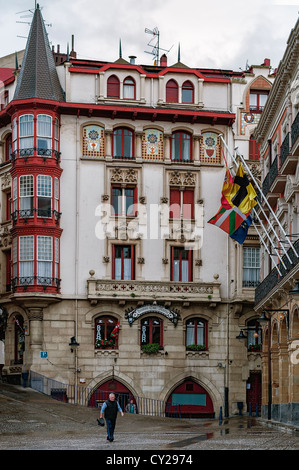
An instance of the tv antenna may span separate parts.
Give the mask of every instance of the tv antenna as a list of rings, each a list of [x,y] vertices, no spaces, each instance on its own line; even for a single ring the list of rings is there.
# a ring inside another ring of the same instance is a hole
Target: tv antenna
[[[35,0],[35,9],[30,9],[21,11],[16,13],[17,15],[21,15],[23,13],[30,13],[28,14],[20,16],[20,18],[30,18],[32,19],[34,15],[34,13],[37,7],[37,1]],[[27,21],[16,21],[16,23],[23,24],[31,25],[31,22]],[[28,39],[28,36],[23,36],[17,35],[17,37],[25,39]],[[45,26],[52,27],[52,24],[48,24],[44,22]],[[41,11],[42,9],[44,7],[41,7]]]
[[[152,30],[145,28],[145,32],[152,35],[152,37],[148,43],[147,45],[153,48],[151,52],[147,51],[143,51],[154,56],[155,64],[159,66],[160,55],[160,51],[162,50],[166,52],[169,52],[173,46],[168,50],[161,48],[160,47],[160,33],[157,27],[156,27]],[[156,43],[154,45],[153,43],[156,39]]]

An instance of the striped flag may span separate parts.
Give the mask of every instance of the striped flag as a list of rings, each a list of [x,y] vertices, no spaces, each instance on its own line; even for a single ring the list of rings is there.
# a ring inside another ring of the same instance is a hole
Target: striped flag
[[[118,322],[115,327],[111,333],[111,335],[109,336],[114,337],[118,337],[119,331],[120,322],[118,320]]]
[[[238,229],[242,222],[246,220],[247,216],[237,207],[235,206],[229,209],[227,209],[221,206],[216,215],[209,220],[208,223],[215,225],[230,235],[232,235]]]

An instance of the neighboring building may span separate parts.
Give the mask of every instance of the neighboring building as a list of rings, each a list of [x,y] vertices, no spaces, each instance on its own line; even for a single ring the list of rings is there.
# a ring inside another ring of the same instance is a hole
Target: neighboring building
[[[259,177],[259,151],[252,135],[274,79],[268,58],[261,66],[254,66],[243,72],[190,68],[179,61],[170,67],[163,55],[159,66],[141,66],[120,57],[114,62],[82,60],[68,54],[65,61],[53,59],[40,11],[37,6],[20,70],[10,70],[3,89],[4,102],[0,113],[1,193],[1,304],[8,316],[5,334],[5,363],[2,376],[8,381],[19,380],[21,372],[34,371],[62,382],[103,390],[126,391],[132,395],[183,403],[182,412],[185,416],[216,416],[223,405],[226,415],[238,413],[238,403],[256,406],[261,401],[261,335],[256,336],[258,314],[254,311],[254,290],[259,282],[259,238],[252,227],[244,245],[238,245],[223,232],[206,222],[218,211],[225,172],[225,157],[230,165],[230,158],[222,144],[221,134],[231,150],[237,145],[254,172]],[[248,330],[247,345],[236,339],[241,328]],[[150,355],[145,350],[155,344],[157,352]],[[117,336],[110,335],[119,322]]]
[[[263,114],[256,130],[256,136],[261,146],[262,183],[263,193],[269,204],[263,199],[260,211],[260,216],[268,230],[269,238],[263,237],[270,255],[262,249],[261,267],[262,281],[256,290],[255,311],[267,318],[264,335],[263,364],[263,415],[280,422],[298,424],[299,416],[299,298],[296,294],[299,277],[299,218],[298,214],[299,196],[299,167],[298,163],[299,149],[299,23],[298,20],[289,37],[286,50],[277,70],[277,75]]]

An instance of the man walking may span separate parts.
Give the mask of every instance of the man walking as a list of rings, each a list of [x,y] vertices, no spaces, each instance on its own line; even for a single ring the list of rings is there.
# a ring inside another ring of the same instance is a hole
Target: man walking
[[[116,422],[117,414],[119,411],[123,417],[124,414],[119,404],[115,399],[115,395],[114,393],[110,393],[107,401],[104,402],[102,406],[100,414],[100,418],[102,418],[104,412],[105,421],[106,419],[107,431],[107,438],[111,443],[114,439],[114,431]]]

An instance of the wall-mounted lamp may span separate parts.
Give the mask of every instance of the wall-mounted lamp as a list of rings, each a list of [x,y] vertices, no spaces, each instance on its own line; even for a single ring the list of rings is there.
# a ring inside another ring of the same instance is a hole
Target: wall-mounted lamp
[[[236,336],[236,339],[242,340],[247,338],[246,334],[245,336],[244,334],[242,329],[241,329],[239,334],[240,335]]]
[[[71,349],[72,354],[73,352],[79,345],[79,344],[76,340],[75,336],[74,336],[70,338],[71,342],[70,341],[69,345]]]

